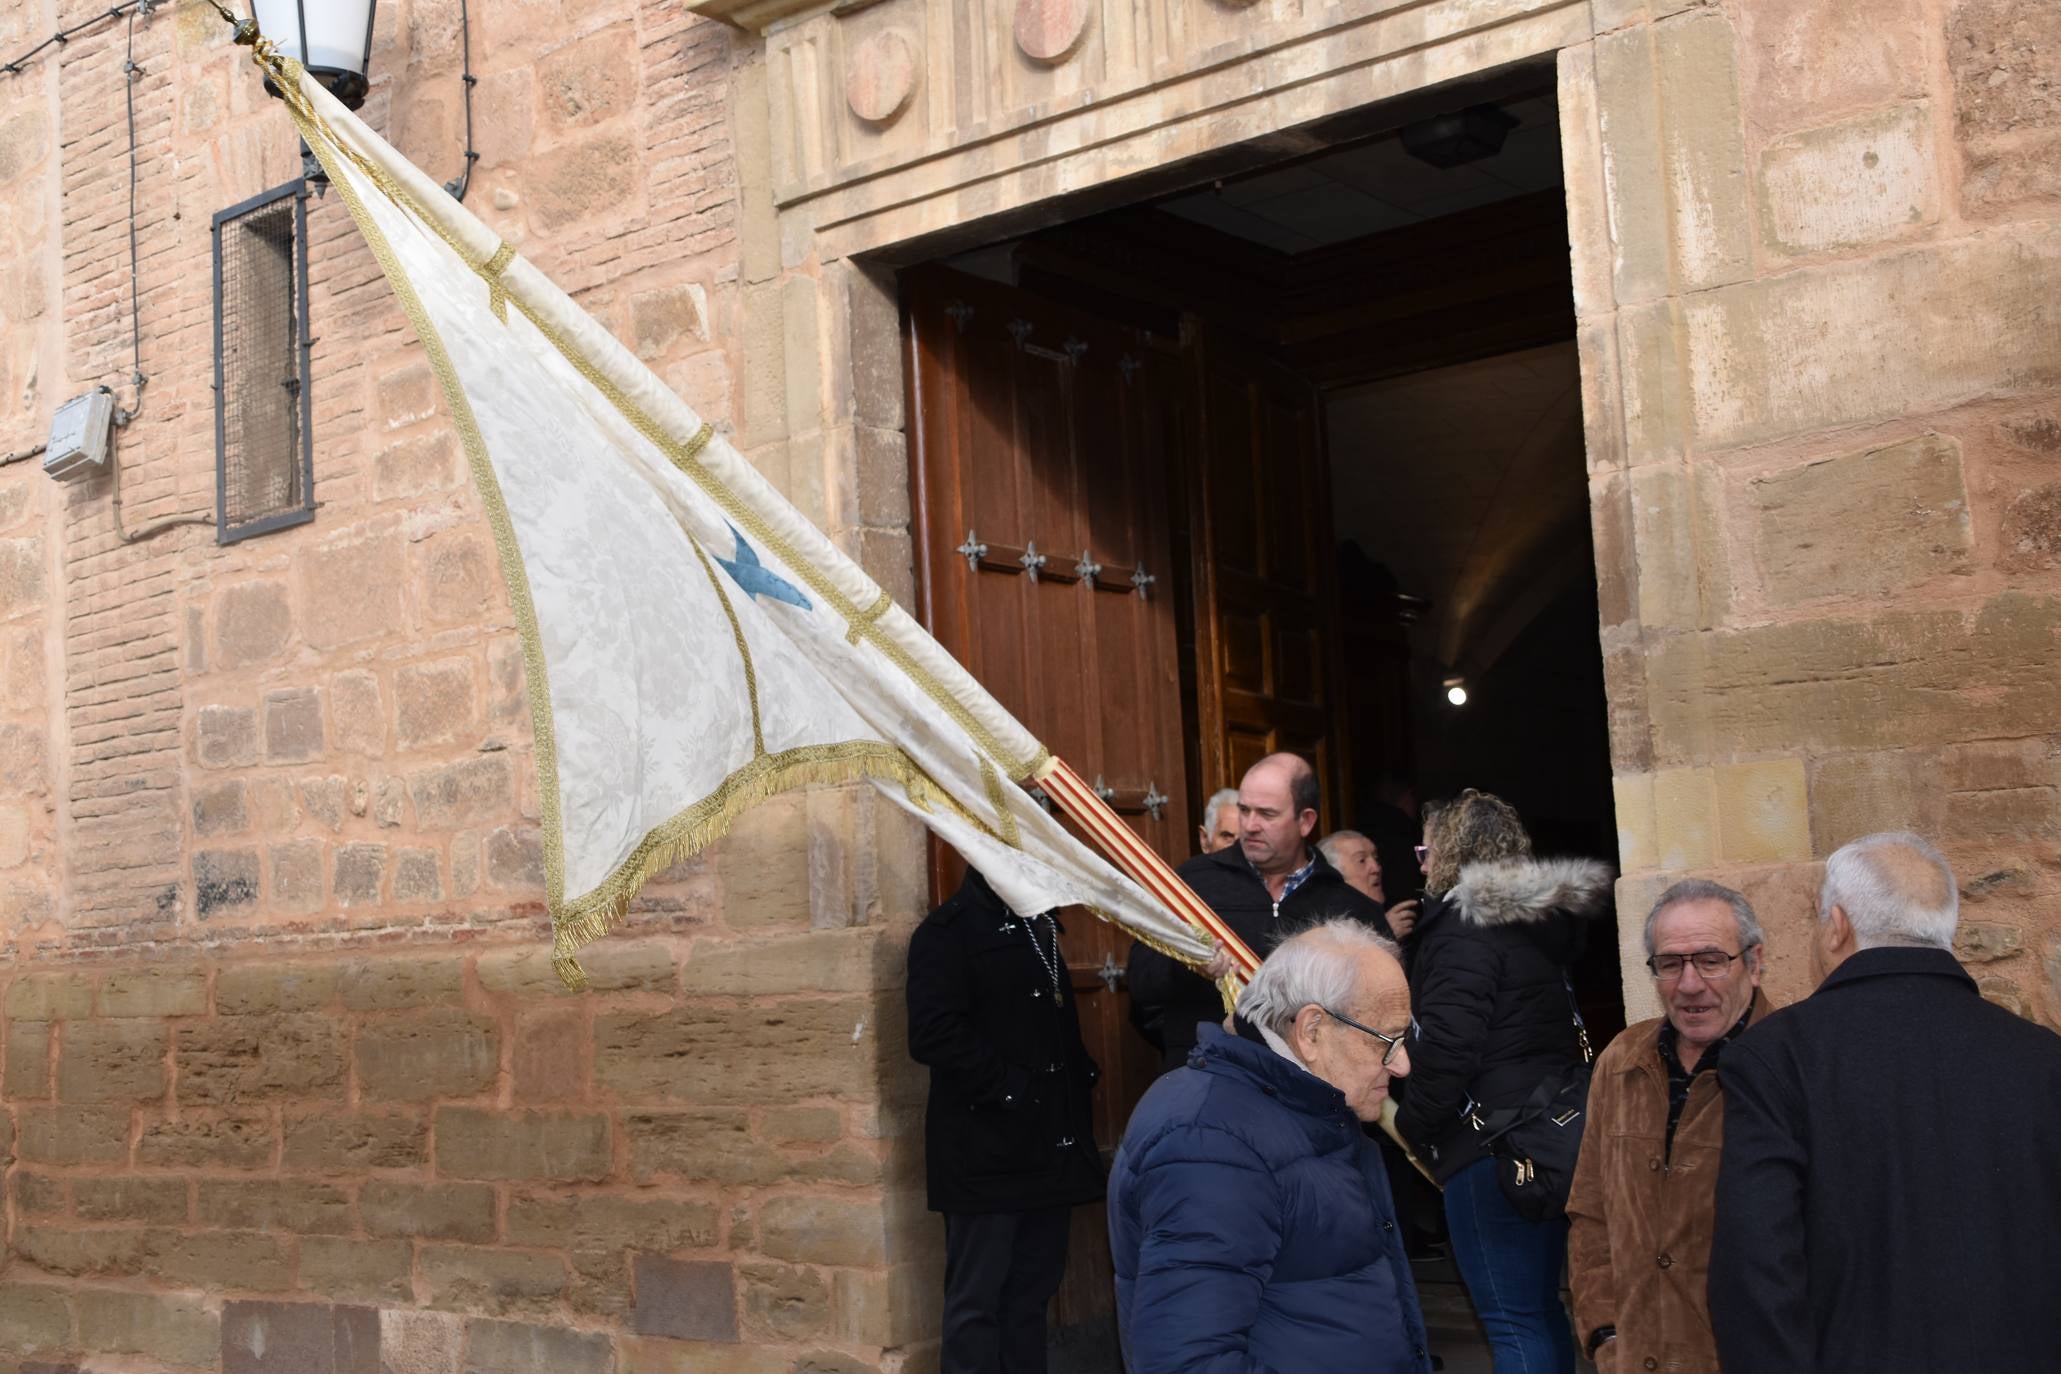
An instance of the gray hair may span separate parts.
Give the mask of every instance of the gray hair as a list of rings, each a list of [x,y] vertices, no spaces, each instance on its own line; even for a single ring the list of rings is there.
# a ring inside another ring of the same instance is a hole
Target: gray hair
[[[1654,952],[1654,929],[1658,917],[1669,907],[1692,901],[1717,901],[1725,903],[1731,910],[1737,929],[1740,953],[1764,945],[1764,935],[1753,908],[1743,894],[1727,886],[1705,879],[1689,879],[1676,882],[1662,893],[1647,915],[1644,927],[1644,947],[1650,957]]]
[[[1203,817],[1203,829],[1214,830],[1216,818],[1224,807],[1236,808],[1239,800],[1238,789],[1227,787],[1219,790],[1208,798],[1202,813]]]
[[[1836,850],[1827,861],[1819,897],[1819,920],[1827,919],[1835,905],[1843,909],[1853,927],[1859,948],[1896,945],[1952,949],[1958,918],[1958,886],[1950,865],[1936,848],[1920,836],[1903,832],[1884,832],[1861,837]]]
[[[1361,954],[1378,949],[1401,963],[1399,947],[1359,921],[1345,916],[1330,916],[1287,938],[1267,956],[1239,998],[1237,1011],[1245,1019],[1285,1037],[1297,1015],[1305,1007],[1313,1004],[1335,1012],[1351,1008],[1357,985]]]
[[[1350,830],[1341,830],[1330,833],[1317,843],[1317,848],[1327,862],[1335,867],[1339,866],[1338,847],[1347,841],[1358,840],[1371,843],[1361,832]]]

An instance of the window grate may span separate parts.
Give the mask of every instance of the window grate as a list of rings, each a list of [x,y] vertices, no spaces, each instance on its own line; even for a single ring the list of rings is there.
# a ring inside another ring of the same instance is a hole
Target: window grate
[[[218,543],[225,544],[313,519],[311,402],[308,380],[311,339],[307,321],[306,183],[296,180],[215,215],[213,222]]]

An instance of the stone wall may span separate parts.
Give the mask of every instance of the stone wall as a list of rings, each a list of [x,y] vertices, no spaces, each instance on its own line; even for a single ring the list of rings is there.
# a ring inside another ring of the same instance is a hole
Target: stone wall
[[[1639,917],[1662,884],[1691,870],[1740,884],[1769,918],[1776,995],[1806,992],[1805,944],[1822,857],[1869,830],[1911,827],[1939,841],[1964,881],[1963,958],[1996,1002],[2061,1027],[2061,709],[2058,461],[2061,457],[2061,76],[2039,0],[1879,0],[1833,7],[1802,0],[1732,0],[1719,4],[1598,2],[1598,37],[1561,55],[1563,106],[1624,878],[1619,895],[1632,1011],[1653,1006],[1638,964]]]
[[[57,485],[28,462],[0,468],[0,1200],[0,1374],[74,1370],[449,1374],[902,1369],[932,1330],[936,1225],[917,1204],[916,1070],[900,1045],[900,947],[924,899],[921,833],[856,790],[781,797],[643,894],[625,937],[595,950],[593,994],[564,995],[548,970],[536,785],[517,642],[494,553],[428,367],[340,202],[308,201],[316,519],[226,548],[191,524],[130,543],[116,533],[108,478]],[[467,202],[725,429],[772,409],[781,421],[753,454],[892,583],[908,581],[904,489],[864,497],[884,554],[834,517],[833,461],[790,473],[784,408],[824,405],[778,380],[783,316],[775,299],[771,350],[745,295],[734,89],[750,72],[734,31],[663,0],[497,0],[472,6],[477,165]],[[134,21],[143,397],[117,444],[126,529],[213,510],[210,215],[297,174],[292,129],[209,8],[188,0]],[[0,451],[37,442],[55,402],[104,381],[130,406],[126,22],[85,32],[0,82]],[[456,0],[382,0],[365,118],[435,176],[456,176],[464,147]],[[5,57],[96,7],[35,0],[0,14]]]

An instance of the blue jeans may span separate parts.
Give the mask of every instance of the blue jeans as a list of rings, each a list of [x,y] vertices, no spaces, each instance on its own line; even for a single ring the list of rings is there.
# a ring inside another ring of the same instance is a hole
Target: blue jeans
[[[1566,1256],[1568,1221],[1531,1222],[1520,1216],[1502,1193],[1496,1180],[1494,1159],[1483,1159],[1461,1170],[1445,1183],[1444,1200],[1452,1253],[1493,1351],[1495,1374],[1574,1374],[1576,1363],[1570,1326],[1559,1293]]]

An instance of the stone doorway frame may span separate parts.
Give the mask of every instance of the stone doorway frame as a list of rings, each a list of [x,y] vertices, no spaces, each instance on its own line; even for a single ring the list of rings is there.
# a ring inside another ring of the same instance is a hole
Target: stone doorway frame
[[[1657,641],[1709,628],[1722,605],[1722,571],[1691,449],[1693,385],[1683,295],[1752,276],[1754,234],[1738,184],[1746,169],[1735,36],[1723,13],[1690,0],[1430,0],[1357,6],[1308,0],[844,0],[687,0],[687,9],[755,29],[735,59],[733,127],[741,192],[743,379],[735,424],[740,446],[901,600],[913,595],[896,267],[1298,153],[1391,124],[1416,100],[1450,102],[1459,83],[1550,59],[1555,65],[1619,830],[1650,837],[1656,817],[1645,664]],[[1662,864],[1649,839],[1625,844],[1624,904],[1636,907]],[[1639,911],[1618,920],[1624,968],[1638,968]],[[1650,986],[1626,979],[1627,1019],[1652,1014]],[[881,861],[919,869],[920,834],[876,841],[910,847]]]

